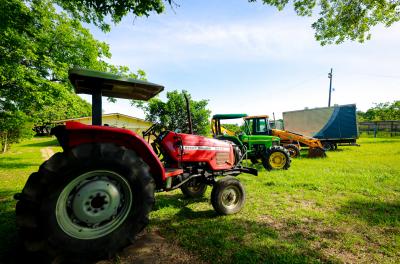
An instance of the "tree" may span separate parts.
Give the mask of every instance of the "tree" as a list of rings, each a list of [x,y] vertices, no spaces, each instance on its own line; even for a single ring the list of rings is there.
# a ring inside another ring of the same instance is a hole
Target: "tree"
[[[22,120],[31,124],[40,125],[46,124],[53,120],[85,116],[91,115],[91,106],[74,93],[68,78],[68,70],[73,67],[81,67],[95,70],[106,71],[129,76],[145,78],[144,72],[140,71],[136,74],[130,73],[127,67],[112,65],[104,61],[112,56],[106,43],[98,41],[91,35],[88,29],[84,28],[77,19],[71,19],[66,13],[57,11],[51,0],[8,0],[0,2],[0,65],[0,110],[8,116],[14,116],[16,120]],[[6,126],[6,122],[1,122],[0,132],[10,131],[10,127]],[[22,113],[27,118],[17,118]],[[5,119],[4,114],[1,118]]]
[[[110,31],[110,25],[104,21],[106,17],[110,16],[113,22],[116,23],[120,22],[123,17],[130,13],[134,14],[136,16],[149,16],[151,12],[155,12],[159,14],[163,12],[165,8],[164,1],[170,5],[174,4],[173,0],[125,0],[115,1],[107,0],[103,1],[93,0],[75,0],[71,1],[67,0],[55,0],[56,3],[60,5],[63,9],[68,11],[76,18],[89,23],[91,22],[98,26],[105,31]]]
[[[362,42],[371,37],[370,30],[375,25],[382,24],[387,27],[400,20],[400,2],[391,0],[309,0],[293,0],[293,5],[296,12],[299,16],[311,16],[316,8],[319,14],[319,18],[311,25],[315,32],[315,37],[322,45],[329,44],[339,44],[347,40]],[[289,3],[289,0],[260,0],[265,4],[274,6],[281,10]],[[258,0],[248,0],[255,3]]]
[[[296,12],[299,16],[311,16],[314,12],[318,12],[318,19],[311,25],[315,32],[315,37],[322,45],[335,43],[338,44],[348,40],[363,42],[371,37],[370,33],[370,29],[379,24],[389,27],[400,19],[400,1],[396,0],[295,0],[291,1],[288,0],[260,0],[263,4],[273,6],[280,10],[282,10],[291,2]],[[74,16],[88,22],[92,22],[99,26],[104,30],[109,30],[110,26],[105,21],[106,16],[110,16],[113,22],[118,23],[125,16],[130,13],[136,16],[147,16],[152,12],[160,13],[164,11],[165,4],[169,5],[178,6],[173,0],[118,0],[114,1],[82,0],[56,0],[57,3]],[[258,0],[247,0],[250,2],[255,2]]]
[[[20,112],[10,113],[0,110],[0,149],[1,153],[5,153],[8,149],[11,144],[14,143],[19,142],[20,139],[31,137],[33,133],[32,126],[29,122],[29,118],[24,113]]]
[[[400,120],[400,101],[395,101],[392,103],[388,102],[384,103],[375,104],[375,106],[369,109],[365,112],[359,111],[357,113],[359,121],[374,121],[395,120]]]
[[[239,132],[243,131],[242,125],[241,127],[239,124],[233,124],[225,123],[227,124],[222,124],[223,127],[232,132],[236,134],[237,133],[241,133]]]
[[[192,117],[193,131],[195,134],[208,135],[210,131],[209,120],[211,111],[206,108],[208,103],[207,100],[194,101],[186,91],[179,92],[175,90],[171,92],[167,92],[167,102],[163,102],[158,98],[151,98],[148,102],[138,101],[132,101],[132,104],[144,110],[146,120],[160,125],[165,129],[175,131],[173,130],[179,129],[184,133],[189,133],[188,124],[188,116],[186,110],[186,103],[184,97],[184,93],[188,96],[190,104],[191,115]]]

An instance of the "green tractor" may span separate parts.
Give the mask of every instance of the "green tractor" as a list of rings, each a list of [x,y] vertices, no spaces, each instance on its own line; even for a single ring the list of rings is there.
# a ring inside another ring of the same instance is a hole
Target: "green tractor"
[[[271,130],[269,127],[268,116],[261,116],[253,117],[246,114],[215,114],[212,119],[212,128],[213,136],[218,139],[231,141],[238,146],[242,152],[246,154],[242,157],[247,157],[254,164],[261,162],[265,169],[269,170],[288,169],[290,166],[291,161],[289,151],[280,145],[280,138],[271,135]],[[221,125],[221,120],[239,119],[239,118],[244,120],[244,124],[242,128],[239,132],[233,132]]]

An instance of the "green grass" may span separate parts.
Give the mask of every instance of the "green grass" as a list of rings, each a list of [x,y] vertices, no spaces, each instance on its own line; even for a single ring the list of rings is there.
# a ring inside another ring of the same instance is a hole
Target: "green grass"
[[[242,212],[232,216],[217,217],[209,203],[210,189],[205,198],[196,201],[184,200],[179,191],[158,194],[157,211],[152,213],[152,227],[160,230],[162,234],[189,250],[196,253],[205,261],[223,263],[311,263],[328,262],[400,263],[400,139],[360,139],[361,147],[339,147],[339,151],[329,152],[327,159],[312,159],[302,158],[293,160],[290,170],[267,172],[263,169],[258,177],[247,175],[238,176],[247,191],[247,202]]]
[[[15,212],[15,200],[13,199],[13,195],[21,191],[28,177],[32,172],[37,171],[38,167],[44,160],[39,149],[46,147],[50,147],[54,152],[62,150],[57,145],[57,141],[53,138],[34,138],[34,139],[26,141],[22,143],[13,145],[10,151],[5,154],[0,154],[0,238],[0,264],[2,258],[9,254],[14,250],[16,243]]]
[[[290,170],[267,172],[262,168],[258,177],[247,175],[238,176],[246,189],[247,201],[243,210],[238,214],[230,216],[217,216],[209,201],[210,187],[204,198],[191,200],[184,199],[180,191],[157,194],[156,210],[151,214],[151,229],[157,229],[169,240],[196,254],[207,263],[340,263],[344,262],[361,263],[400,263],[400,140],[387,138],[383,139],[362,138],[358,142],[362,147],[339,147],[339,151],[329,152],[327,159],[308,159],[304,157],[293,160]],[[0,236],[0,253],[8,252],[15,247],[15,220],[13,194],[20,191],[30,173],[34,172],[43,161],[39,149],[55,143],[50,138],[27,141],[14,146],[9,153],[0,155]]]

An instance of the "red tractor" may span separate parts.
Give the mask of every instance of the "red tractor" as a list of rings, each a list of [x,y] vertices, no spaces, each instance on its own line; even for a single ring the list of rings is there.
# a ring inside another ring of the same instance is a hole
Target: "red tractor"
[[[86,125],[75,122],[67,122],[65,126],[57,126],[52,130],[64,152],[57,153],[41,165],[38,171],[31,174],[21,193],[14,196],[18,201],[16,208],[17,224],[22,242],[29,252],[39,252],[51,257],[60,256],[70,261],[79,261],[94,260],[112,255],[130,243],[147,224],[155,201],[155,191],[168,191],[180,188],[186,197],[199,197],[203,195],[208,185],[212,185],[211,204],[219,214],[233,214],[241,210],[245,201],[245,192],[241,183],[234,177],[242,173],[257,175],[256,169],[241,167],[242,155],[238,147],[229,142],[195,135],[164,131],[158,134],[151,128],[144,135],[154,135],[153,148],[141,137],[129,130],[101,125],[101,103],[102,95],[111,97],[148,100],[163,90],[163,86],[100,72],[79,69],[75,69],[70,72],[69,78],[77,93],[92,94],[92,108],[93,125]]]

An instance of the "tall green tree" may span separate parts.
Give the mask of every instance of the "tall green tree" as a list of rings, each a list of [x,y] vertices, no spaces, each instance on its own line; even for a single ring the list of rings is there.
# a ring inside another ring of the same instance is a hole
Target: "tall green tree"
[[[108,45],[95,39],[88,30],[82,26],[78,19],[71,18],[64,12],[57,11],[52,0],[2,0],[0,6],[0,110],[3,114],[0,118],[13,117],[18,120],[38,125],[45,124],[53,120],[91,115],[91,105],[75,95],[68,79],[68,70],[73,67],[80,67],[144,78],[145,74],[141,70],[137,74],[129,73],[128,67],[114,66],[105,61],[111,57]],[[12,133],[12,128],[6,125],[7,122],[0,122],[0,131],[3,138],[10,135],[4,132]],[[27,118],[18,118],[23,114]]]
[[[132,104],[144,110],[146,120],[160,125],[162,128],[173,131],[178,129],[184,133],[189,133],[188,116],[186,109],[186,104],[184,96],[186,94],[189,100],[193,127],[193,133],[201,135],[208,135],[210,131],[209,120],[211,111],[207,109],[208,100],[204,100],[196,101],[191,99],[191,96],[185,91],[176,91],[167,92],[167,101],[164,102],[158,98],[151,98],[148,102],[138,101],[132,101]]]
[[[348,40],[363,42],[371,37],[370,32],[371,28],[379,24],[382,24],[387,27],[400,20],[400,1],[396,0],[291,0],[258,0],[266,5],[273,6],[282,11],[288,5],[292,6],[299,16],[308,16],[317,15],[317,20],[311,25],[315,32],[315,37],[322,45],[335,43],[338,44]],[[109,30],[110,26],[106,21],[107,16],[111,17],[112,21],[117,23],[125,16],[130,13],[139,16],[148,16],[151,12],[160,13],[164,11],[165,5],[178,6],[175,1],[171,0],[106,0],[102,1],[94,0],[56,0],[57,3],[76,17],[82,19],[87,22],[93,22],[99,26],[104,30]],[[257,2],[257,0],[246,0],[249,2]]]

